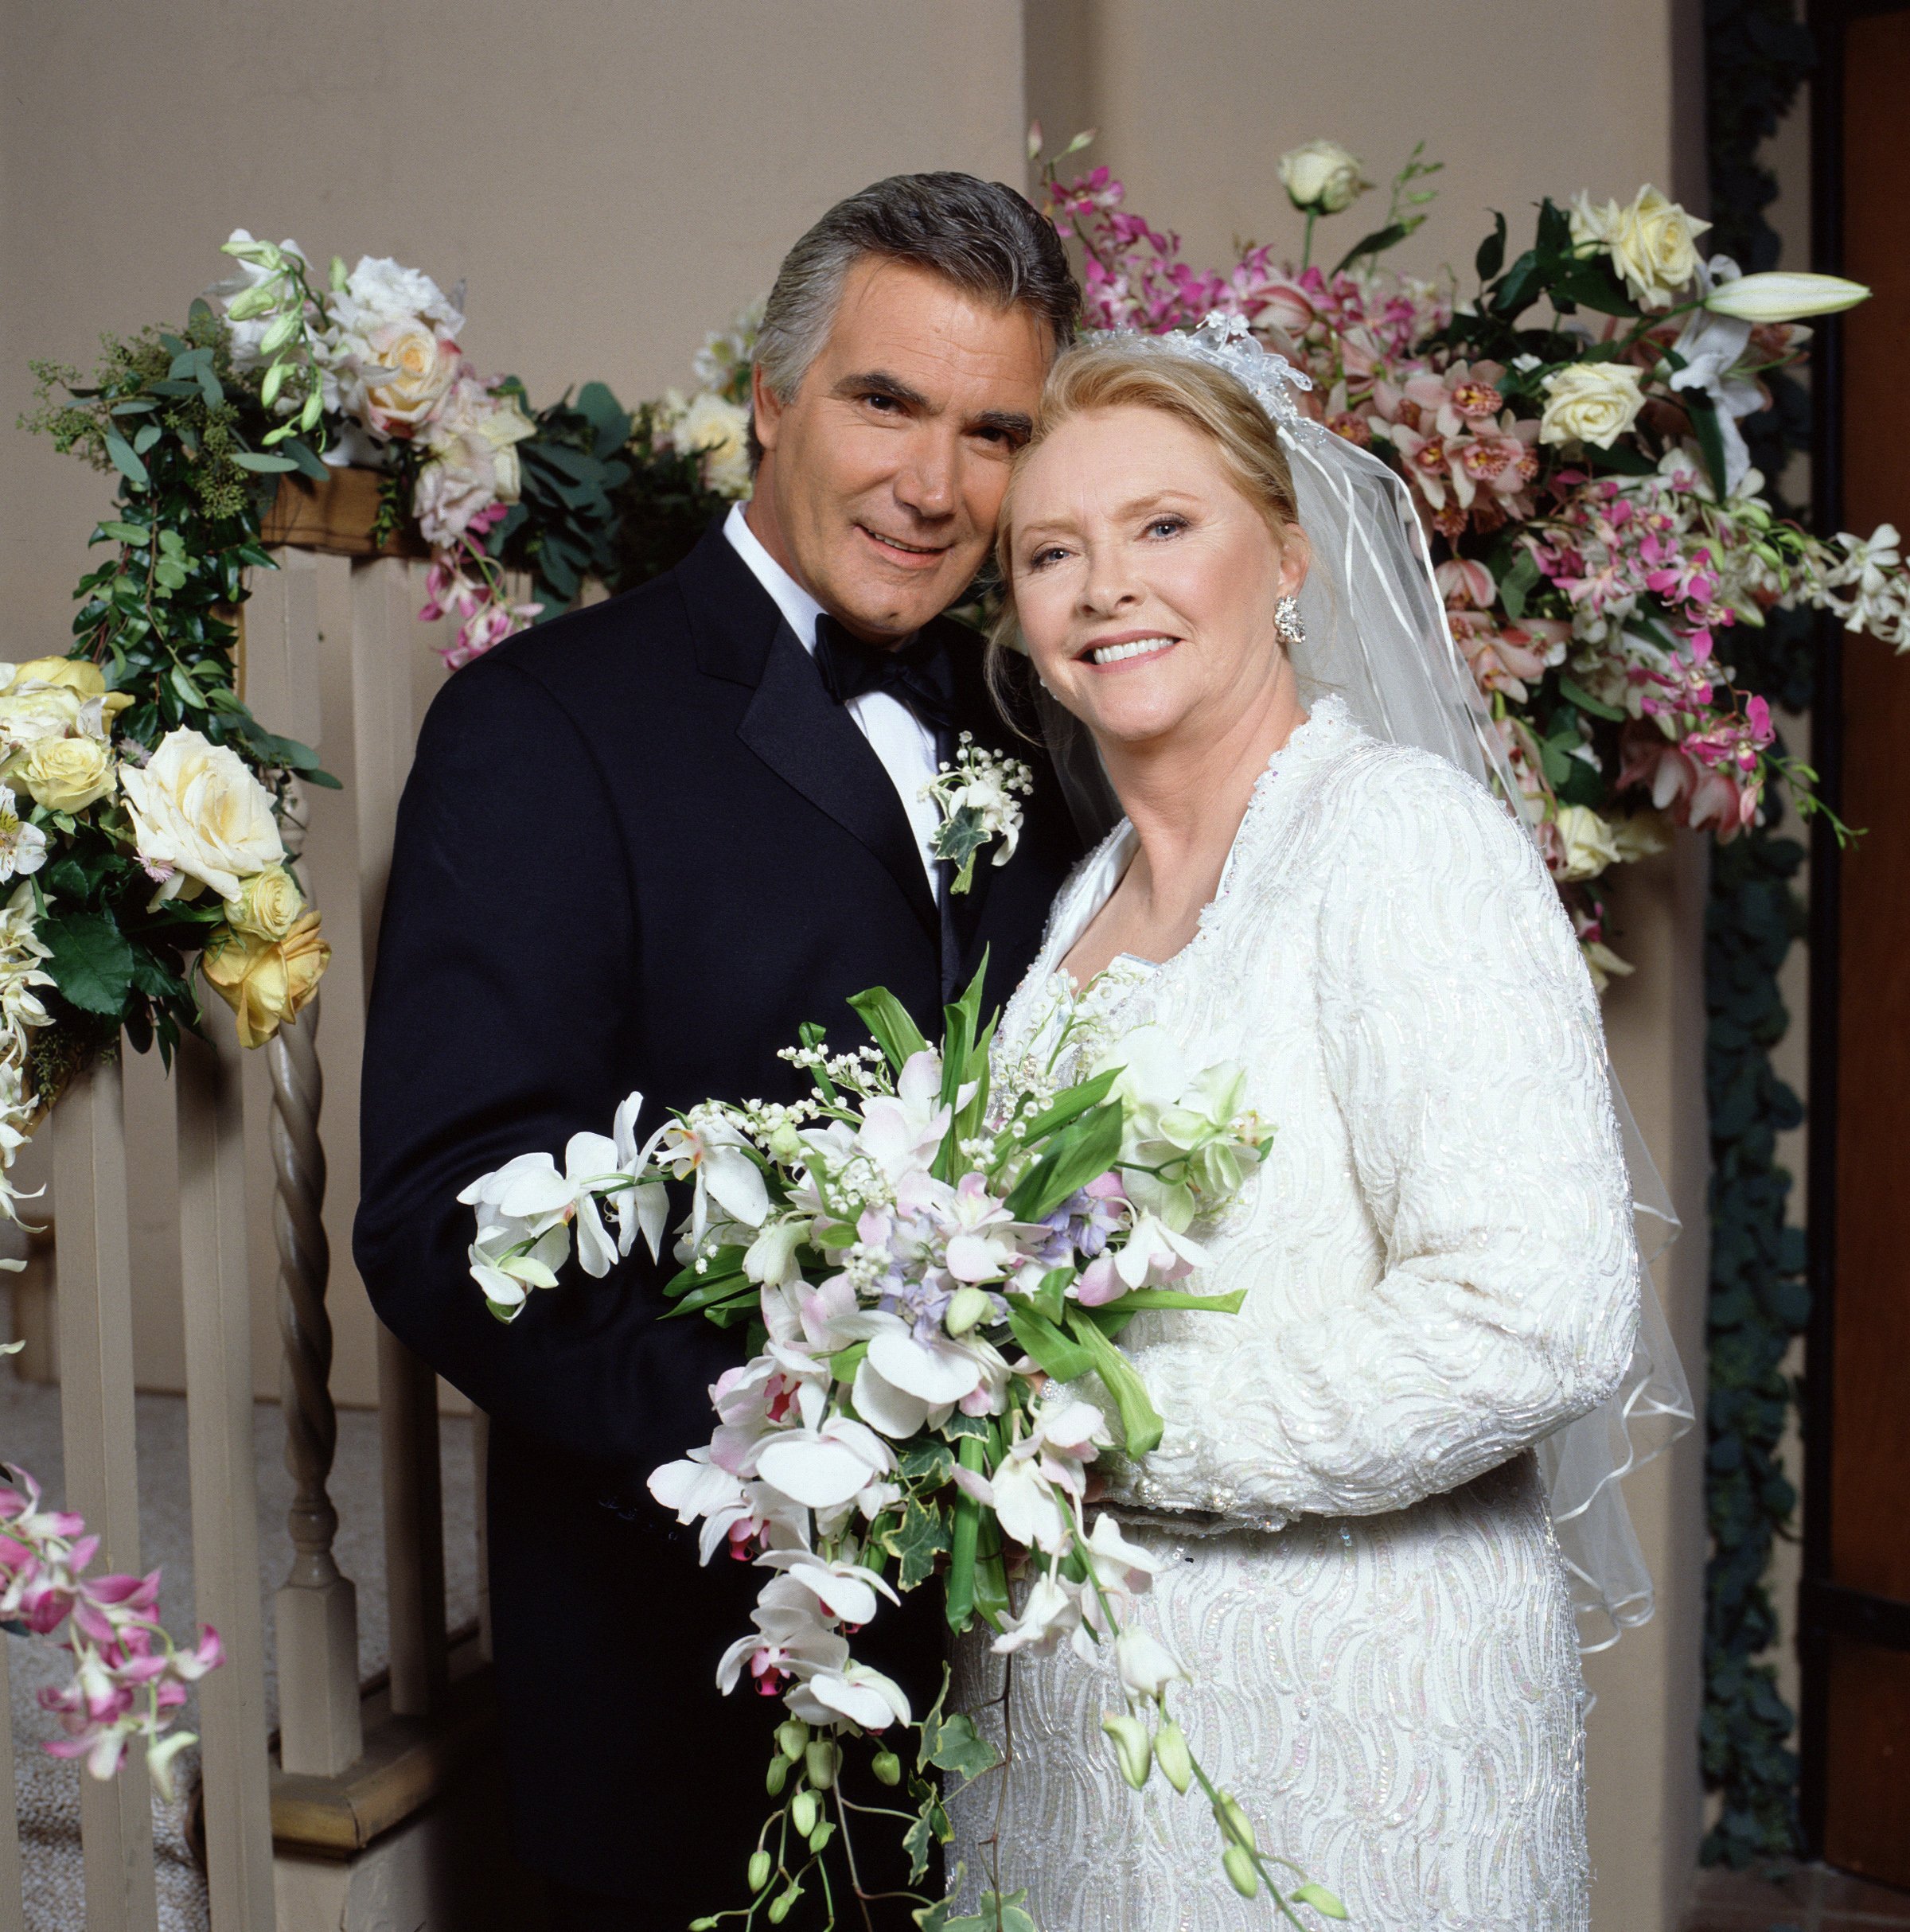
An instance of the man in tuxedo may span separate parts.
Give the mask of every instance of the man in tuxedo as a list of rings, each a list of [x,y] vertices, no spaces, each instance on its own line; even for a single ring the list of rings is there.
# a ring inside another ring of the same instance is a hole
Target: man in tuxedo
[[[1004,1000],[1037,948],[1048,907],[1080,845],[1051,768],[1009,731],[988,699],[980,639],[941,617],[975,577],[1050,361],[1074,333],[1079,297],[1054,230],[1010,189],[942,173],[886,180],[830,210],[785,260],[764,314],[754,380],[754,489],[676,569],[633,592],[538,627],[454,675],[430,709],[400,812],[367,1038],[356,1259],[381,1319],[490,1416],[490,1588],[496,1665],[520,1856],[553,1882],[559,1926],[672,1928],[746,1897],[744,1868],[763,1809],[770,1722],[754,1698],[718,1696],[717,1657],[746,1629],[759,1575],[723,1559],[700,1569],[694,1540],[646,1494],[648,1474],[709,1436],[708,1384],[739,1354],[738,1338],[696,1319],[665,1320],[659,1271],[641,1247],[602,1283],[571,1272],[506,1329],[490,1317],[466,1268],[473,1223],[457,1192],[511,1157],[607,1124],[631,1089],[645,1096],[641,1129],[706,1098],[795,1098],[800,1081],[776,1054],[816,1019],[839,1047],[865,1038],[844,1003],[863,987],[886,984],[935,1038],[941,1007],[988,956],[988,1005]],[[1001,868],[984,854],[965,895],[929,848],[937,818],[920,791],[964,730],[1035,769],[1019,851]],[[933,1695],[938,1639],[913,1598],[913,1655],[883,1660]]]

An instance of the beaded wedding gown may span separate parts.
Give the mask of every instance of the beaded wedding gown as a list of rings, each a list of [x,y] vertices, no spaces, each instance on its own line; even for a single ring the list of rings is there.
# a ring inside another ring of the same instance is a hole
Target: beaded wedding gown
[[[1062,889],[1041,952],[1005,1014],[997,1054],[1039,1050],[1068,1014],[1109,1040],[1148,1022],[1167,1027],[1199,1065],[1226,1059],[1246,1069],[1249,1103],[1277,1128],[1265,1163],[1214,1239],[1196,1287],[1248,1291],[1238,1316],[1175,1312],[1137,1317],[1123,1338],[1167,1423],[1160,1450],[1134,1463],[1104,1458],[1110,1505],[1167,1565],[1136,1614],[1191,1666],[1198,1685],[1169,1694],[1198,1756],[1254,1819],[1260,1842],[1334,1891],[1367,1932],[1581,1932],[1588,1922],[1581,1675],[1573,1618],[1531,1444],[1610,1394],[1630,1356],[1639,1297],[1630,1194],[1608,1090],[1598,1008],[1568,921],[1532,843],[1479,785],[1432,754],[1376,742],[1327,697],[1261,778],[1196,938],[1163,965],[1121,959],[1077,999],[1059,962],[1117,883],[1136,843],[1124,822]],[[1121,1782],[1100,1720],[1121,1704],[1109,1661],[1091,1668],[1068,1651],[1014,1658],[1008,1704],[984,1630],[957,1645],[955,1696],[1012,1759],[953,1806],[966,1890],[1025,1886],[1039,1932],[1242,1932],[1275,1922],[1269,1900],[1238,1898],[1219,1871],[1219,1837],[1198,1789],[1183,1799],[1157,1774],[1140,1795]]]

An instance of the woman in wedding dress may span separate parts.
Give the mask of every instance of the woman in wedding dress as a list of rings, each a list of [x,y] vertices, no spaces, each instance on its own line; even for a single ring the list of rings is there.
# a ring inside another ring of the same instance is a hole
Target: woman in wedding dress
[[[1574,1618],[1534,1445],[1611,1396],[1632,1354],[1641,1272],[1596,1003],[1569,925],[1531,838],[1478,779],[1296,676],[1297,602],[1311,557],[1280,426],[1221,361],[1104,341],[1063,356],[1004,508],[1000,551],[1015,621],[1049,695],[1086,727],[1126,816],[1062,891],[1043,948],[1006,1013],[997,1054],[1043,1053],[1070,1020],[1074,1067],[1144,1024],[1165,1028],[1196,1065],[1233,1061],[1276,1138],[1191,1286],[1246,1293],[1239,1315],[1143,1315],[1122,1338],[1167,1425],[1156,1452],[1104,1460],[1105,1504],[1164,1566],[1136,1616],[1191,1669],[1171,1702],[1199,1757],[1250,1813],[1261,1847],[1292,1860],[1374,1932],[1572,1932],[1588,1924],[1581,1681]],[[1112,1669],[1059,1651],[996,1657],[984,1630],[957,1646],[957,1693],[1011,1759],[953,1806],[967,1887],[1025,1886],[1040,1932],[1263,1927],[1273,1910],[1227,1887],[1208,1807],[1153,1780],[1138,1797],[1122,1782],[1101,1721],[1122,1704]]]

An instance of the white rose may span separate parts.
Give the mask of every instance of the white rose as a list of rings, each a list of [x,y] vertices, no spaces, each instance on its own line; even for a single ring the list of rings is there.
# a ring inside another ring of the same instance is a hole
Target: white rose
[[[1691,216],[1647,184],[1641,189],[1629,207],[1621,209],[1614,201],[1596,207],[1583,193],[1577,198],[1569,216],[1573,240],[1582,248],[1594,246],[1607,247],[1635,300],[1645,308],[1666,308],[1696,275],[1699,262],[1695,238],[1711,224]]]
[[[347,279],[345,289],[334,296],[330,305],[335,321],[348,333],[364,333],[380,324],[400,319],[419,320],[435,325],[439,333],[454,337],[462,332],[466,319],[459,303],[446,296],[432,279],[392,259],[362,257]]]
[[[1541,419],[1540,442],[1557,446],[1577,441],[1608,449],[1632,426],[1644,403],[1639,369],[1634,365],[1610,362],[1588,362],[1567,366],[1546,376],[1543,385],[1547,400]]]
[[[1360,161],[1343,146],[1327,139],[1313,140],[1283,154],[1277,163],[1280,178],[1294,205],[1302,212],[1329,215],[1344,210],[1372,184],[1362,180]]]
[[[1554,823],[1565,855],[1558,875],[1566,881],[1585,880],[1599,875],[1623,857],[1614,837],[1612,828],[1590,808],[1569,804],[1560,807]]]
[[[747,444],[748,411],[711,391],[703,391],[691,399],[672,430],[677,449],[700,455],[706,486],[732,500],[749,496],[751,486]]]
[[[162,899],[205,886],[228,900],[238,894],[242,881],[284,859],[285,854],[267,792],[229,747],[213,746],[196,730],[182,727],[168,734],[143,769],[129,764],[121,768],[120,783],[133,821],[137,854],[150,871],[167,873],[157,898]]]

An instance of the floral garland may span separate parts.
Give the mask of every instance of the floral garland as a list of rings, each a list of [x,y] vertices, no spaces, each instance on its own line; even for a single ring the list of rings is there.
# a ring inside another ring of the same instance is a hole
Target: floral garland
[[[1429,166],[1415,153],[1394,181],[1387,220],[1327,271],[1309,259],[1317,220],[1347,209],[1369,187],[1356,158],[1332,142],[1314,142],[1284,158],[1281,178],[1308,225],[1299,265],[1252,245],[1225,271],[1199,271],[1181,259],[1179,240],[1125,209],[1125,189],[1104,167],[1064,182],[1057,164],[1086,142],[1080,137],[1043,169],[1051,216],[1082,247],[1087,317],[1095,327],[1156,331],[1197,325],[1213,310],[1238,317],[1313,378],[1312,405],[1330,429],[1390,461],[1408,481],[1434,547],[1453,634],[1482,687],[1596,978],[1631,970],[1606,944],[1602,874],[1664,847],[1670,825],[1712,828],[1725,841],[1760,822],[1772,780],[1784,777],[1801,810],[1814,810],[1811,773],[1777,747],[1765,698],[1741,687],[1721,653],[1776,610],[1813,606],[1901,649],[1910,645],[1910,589],[1891,528],[1826,543],[1775,513],[1737,423],[1766,407],[1772,373],[1797,361],[1807,334],[1796,318],[1848,306],[1866,292],[1830,278],[1741,273],[1728,257],[1702,258],[1698,240],[1707,226],[1647,185],[1626,207],[1581,194],[1568,210],[1542,203],[1534,244],[1508,264],[1503,216],[1477,250],[1475,292],[1383,270],[1378,258],[1421,224]]]

